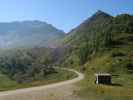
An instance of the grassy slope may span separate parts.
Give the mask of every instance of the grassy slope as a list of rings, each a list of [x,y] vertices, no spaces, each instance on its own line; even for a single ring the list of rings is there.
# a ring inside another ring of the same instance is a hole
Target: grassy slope
[[[9,78],[7,77],[9,76],[3,75],[4,74],[0,73],[0,91],[12,90],[22,88],[26,88],[34,86],[37,86],[44,85],[57,82],[66,80],[71,79],[75,77],[76,77],[75,73],[69,72],[70,71],[57,70],[57,73],[54,73],[46,76],[42,79],[37,80],[31,83],[27,83],[19,84]]]
[[[95,14],[90,18],[84,22],[66,36],[65,39],[64,39],[60,41],[64,44],[69,44],[71,48],[71,51],[66,58],[61,64],[63,66],[67,66],[72,67],[76,69],[80,69],[82,72],[83,70],[86,75],[86,76],[85,80],[81,82],[80,86],[82,87],[81,91],[79,91],[78,95],[85,99],[90,100],[117,100],[115,99],[126,100],[131,99],[132,100],[133,92],[133,86],[132,88],[133,80],[132,76],[133,74],[133,36],[132,31],[133,33],[132,26],[133,25],[132,18],[133,18],[131,15],[123,14],[115,17],[111,17],[111,16],[105,13],[100,11]],[[94,84],[95,78],[93,74],[97,72],[107,72],[111,73],[117,76],[113,76],[113,86],[97,86]],[[112,44],[112,38],[113,39],[113,43],[115,44]],[[81,58],[83,54],[84,58]],[[82,61],[83,59],[83,63],[81,63]],[[87,51],[87,53],[84,52]],[[129,33],[131,34],[126,34]],[[78,52],[81,51],[83,52]]]
[[[133,81],[133,59],[133,40],[128,38],[132,38],[133,36],[133,34],[122,34],[118,36],[113,40],[116,40],[122,43],[122,46],[121,44],[114,47],[107,51],[97,53],[96,55],[93,55],[92,59],[87,62],[84,66],[86,69],[85,73],[86,77],[85,80],[80,83],[81,89],[78,93],[78,95],[80,95],[82,99],[89,100],[128,100],[132,100],[133,98],[133,85],[132,87]],[[95,76],[94,78],[94,73],[98,73],[96,72],[108,72],[113,74],[114,75],[112,80],[113,84],[112,86],[108,86],[100,85],[98,86],[94,84]]]

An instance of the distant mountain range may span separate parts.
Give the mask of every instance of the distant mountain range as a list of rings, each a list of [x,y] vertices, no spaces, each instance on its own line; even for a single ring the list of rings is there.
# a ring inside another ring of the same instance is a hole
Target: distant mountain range
[[[104,12],[99,10],[93,15],[81,23],[80,25],[73,29],[72,29],[66,36],[64,32],[45,22],[40,21],[36,20],[32,21],[12,22],[8,23],[0,23],[0,48],[9,48],[28,47],[40,47],[47,46],[56,47],[61,43],[61,44],[78,46],[79,48],[84,44],[88,43],[89,46],[91,46],[90,48],[96,49],[102,48],[104,44],[105,46],[107,42],[107,38],[109,38],[109,34],[122,33],[131,33],[133,30],[132,25],[133,27],[132,22],[133,18],[132,15],[126,14],[122,14],[115,17],[108,14]],[[95,46],[98,45],[99,47]],[[60,41],[61,38],[61,42]]]
[[[50,24],[48,24],[45,22],[43,22],[35,20],[36,21],[25,21],[19,22],[15,21],[17,22],[3,23],[5,22],[1,23],[0,24],[0,48],[8,48],[25,47],[42,46],[47,46],[49,42],[55,39],[57,39],[62,37],[66,34],[64,32],[56,28]]]

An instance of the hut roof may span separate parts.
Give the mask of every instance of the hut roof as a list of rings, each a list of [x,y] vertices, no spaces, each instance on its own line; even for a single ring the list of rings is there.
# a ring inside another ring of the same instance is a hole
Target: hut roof
[[[96,73],[95,76],[111,76],[111,74],[107,73]]]

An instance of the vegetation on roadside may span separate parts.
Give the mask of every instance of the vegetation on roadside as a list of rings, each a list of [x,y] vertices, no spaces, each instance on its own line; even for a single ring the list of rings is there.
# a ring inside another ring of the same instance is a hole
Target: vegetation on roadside
[[[56,69],[56,73],[52,73],[43,77],[39,77],[39,78],[31,82],[27,83],[21,83],[21,84],[17,82],[14,80],[10,79],[7,75],[0,73],[0,82],[1,80],[0,85],[0,91],[13,90],[23,88],[27,88],[35,86],[47,85],[53,83],[60,82],[62,81],[71,79],[76,77],[78,76],[74,73],[69,71],[58,69]]]
[[[53,51],[49,48],[33,48],[29,49],[13,49],[5,50],[0,52],[0,81],[1,79],[0,86],[0,91],[11,90],[13,89],[24,88],[35,86],[44,85],[57,82],[71,79],[75,77],[76,77],[75,73],[63,70],[53,68],[52,61],[53,63],[53,61],[51,53]]]

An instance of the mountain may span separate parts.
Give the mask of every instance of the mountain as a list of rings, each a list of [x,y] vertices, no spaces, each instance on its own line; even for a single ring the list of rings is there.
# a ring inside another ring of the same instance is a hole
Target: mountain
[[[103,29],[108,29],[105,27],[108,27],[111,22],[113,18],[111,15],[107,14],[106,13],[101,11],[97,11],[93,16],[87,19],[77,27],[68,33],[68,34],[65,38],[65,40],[64,38],[65,43],[73,44],[75,45],[76,43],[79,47],[80,43],[83,43],[87,41],[93,41],[95,36],[97,35],[95,34],[98,34],[103,33]]]
[[[103,52],[107,50],[107,51],[114,48],[113,47],[119,46],[116,44],[122,44],[123,40],[120,41],[116,40],[118,38],[124,36],[126,36],[122,38],[130,42],[132,42],[128,40],[132,40],[132,36],[129,36],[128,38],[128,34],[132,34],[133,32],[133,16],[128,14],[123,14],[115,16],[111,16],[111,15],[99,10],[93,15],[84,21],[78,26],[70,31],[60,42],[60,45],[65,45],[69,47],[69,51],[66,55],[66,59],[61,62],[64,64],[62,65],[71,66],[77,66],[81,64],[85,64],[88,60],[88,56],[89,57],[98,53],[99,52]],[[62,58],[64,59],[64,57]]]
[[[64,59],[60,62],[60,66],[66,67],[70,67],[81,70],[85,75],[85,78],[80,84],[81,87],[78,93],[80,97],[86,100],[88,100],[88,98],[91,98],[95,100],[104,100],[108,99],[113,100],[113,96],[115,97],[117,95],[122,99],[130,93],[132,93],[133,75],[133,15],[127,14],[121,14],[116,16],[112,16],[102,11],[97,11],[96,13],[82,23],[67,34],[64,38],[59,41],[61,45],[65,46],[64,45],[68,46],[69,50],[63,55],[62,59]],[[112,84],[108,85],[103,85],[97,86],[95,83],[95,79],[94,75],[97,73],[110,73],[112,76]],[[101,94],[101,90],[103,91]]]
[[[77,31],[75,32],[82,31],[85,29],[86,31],[85,27],[86,28],[92,27],[92,24],[94,27],[94,23],[96,25],[98,23],[102,23],[100,22],[105,23],[105,21],[110,19],[112,18],[112,16],[102,11],[98,10],[96,13],[84,21],[77,27],[74,29],[72,29],[74,30],[69,33],[73,33],[73,32]],[[107,21],[107,22],[108,22],[109,21]]]
[[[65,35],[63,31],[57,29],[53,26],[44,22],[39,21],[35,20],[36,21],[25,21],[19,22],[15,21],[17,22],[5,23],[0,23],[0,46],[1,48],[20,47],[25,47],[42,46],[47,46],[49,42],[53,40],[64,36]]]

